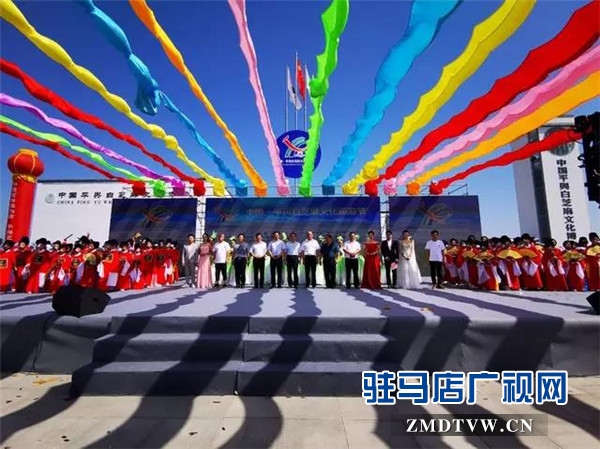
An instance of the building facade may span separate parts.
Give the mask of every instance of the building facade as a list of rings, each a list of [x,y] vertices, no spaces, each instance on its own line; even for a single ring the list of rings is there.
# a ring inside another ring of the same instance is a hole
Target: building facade
[[[585,173],[579,158],[582,152],[581,142],[574,142],[536,155],[528,159],[514,163],[513,167],[521,232],[541,238],[553,237],[559,244],[566,240],[575,240],[582,236],[587,236],[590,231],[590,221],[585,183]],[[574,125],[574,117],[560,117],[518,139],[510,145],[515,150],[530,142],[538,141],[557,130]]]

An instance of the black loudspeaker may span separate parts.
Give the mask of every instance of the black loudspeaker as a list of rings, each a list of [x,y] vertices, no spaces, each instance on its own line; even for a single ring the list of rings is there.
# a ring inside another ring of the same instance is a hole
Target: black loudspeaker
[[[589,295],[586,299],[591,306],[595,312],[595,313],[600,315],[600,291],[596,291],[596,292]]]
[[[58,315],[63,315],[79,317],[102,313],[110,300],[110,296],[104,292],[96,289],[77,286],[78,285],[60,287],[53,297],[52,304],[53,308]]]

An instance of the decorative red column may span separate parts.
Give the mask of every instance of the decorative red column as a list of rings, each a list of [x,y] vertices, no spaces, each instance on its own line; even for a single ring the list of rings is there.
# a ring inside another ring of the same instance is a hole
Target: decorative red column
[[[9,208],[6,229],[6,239],[17,241],[25,236],[29,236],[30,231],[33,207],[37,179],[44,171],[44,165],[36,152],[28,149],[20,149],[8,159],[8,168],[13,175],[12,186],[9,203]]]

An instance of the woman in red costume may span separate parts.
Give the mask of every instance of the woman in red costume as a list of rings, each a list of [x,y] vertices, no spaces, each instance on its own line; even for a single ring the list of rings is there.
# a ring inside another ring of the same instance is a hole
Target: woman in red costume
[[[133,266],[133,254],[129,250],[128,243],[120,243],[120,252],[118,256],[118,268],[119,272],[118,275],[117,290],[123,291],[131,289],[131,278],[130,274]]]
[[[568,288],[566,280],[566,273],[564,267],[564,260],[562,255],[562,251],[556,248],[557,242],[551,238],[546,244],[542,258],[542,265],[544,272],[544,278],[546,290],[551,291],[568,291]]]
[[[498,291],[499,289],[500,277],[497,271],[497,267],[494,262],[495,257],[493,253],[489,248],[489,245],[487,241],[481,241],[481,252],[476,256],[478,273],[478,288],[490,291]]]
[[[570,290],[584,292],[586,283],[586,267],[585,260],[586,256],[584,252],[577,249],[577,242],[569,241],[565,241],[563,244],[565,251],[563,255],[565,262],[565,267],[567,284]]]
[[[167,262],[168,250],[165,246],[165,242],[163,240],[159,240],[158,244],[158,248],[155,248],[154,269],[154,276],[155,282],[157,286],[164,286],[167,282]]]
[[[144,256],[140,245],[136,245],[135,248],[134,253],[132,257],[133,261],[133,265],[132,269],[130,273],[131,285],[132,290],[140,290],[145,288],[146,286],[144,279],[142,268],[144,261]]]
[[[591,244],[586,251],[586,265],[588,285],[588,291],[600,291],[600,239],[596,233],[590,233],[589,236]]]
[[[31,256],[26,269],[28,276],[26,287],[26,293],[38,293],[43,290],[46,282],[46,274],[50,271],[52,260],[52,255],[47,250],[48,241],[43,238],[36,241],[36,250]]]
[[[53,253],[52,266],[47,276],[47,291],[50,293],[56,293],[61,286],[68,285],[71,265],[71,257],[69,254],[69,245],[65,243],[59,245],[58,252]]]
[[[18,293],[25,293],[27,281],[25,267],[28,265],[33,253],[30,247],[29,248],[30,241],[28,237],[22,237],[15,255],[15,277],[14,290]]]
[[[153,247],[152,241],[148,240],[145,244],[145,247],[142,252],[143,258],[140,268],[142,272],[142,276],[146,287],[155,287],[154,276],[154,267],[155,251]]]
[[[523,287],[528,290],[543,290],[542,271],[541,272],[542,263],[542,254],[536,246],[532,242],[532,238],[527,234],[522,235],[522,246],[518,251],[523,256],[520,260],[520,266],[522,274],[521,277]]]
[[[74,249],[71,255],[71,259],[69,277],[69,284],[74,285],[78,284],[80,280],[78,277],[79,267],[84,263],[85,257],[82,251],[82,244],[78,243],[74,245]]]
[[[3,293],[8,292],[14,282],[13,278],[15,269],[16,253],[13,248],[14,246],[14,242],[10,240],[6,240],[3,244],[2,249],[0,249],[0,292]]]
[[[456,286],[460,284],[460,279],[457,261],[460,249],[459,248],[457,239],[453,238],[450,241],[445,254],[444,255],[444,279],[447,283],[451,285]]]
[[[367,235],[368,238],[364,246],[365,261],[362,280],[361,284],[361,288],[370,289],[381,289],[381,266],[380,243],[375,240],[375,235],[373,231],[369,231]]]

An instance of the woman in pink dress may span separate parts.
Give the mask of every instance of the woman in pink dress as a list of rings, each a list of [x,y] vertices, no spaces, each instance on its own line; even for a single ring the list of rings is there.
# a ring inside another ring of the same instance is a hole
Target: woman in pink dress
[[[212,287],[211,264],[212,246],[210,243],[208,234],[203,234],[201,244],[198,251],[199,257],[198,266],[197,283],[199,289],[208,289]]]
[[[368,239],[365,243],[364,253],[365,259],[361,288],[368,289],[381,289],[381,268],[380,243],[374,239],[375,235],[373,231],[368,231]]]

